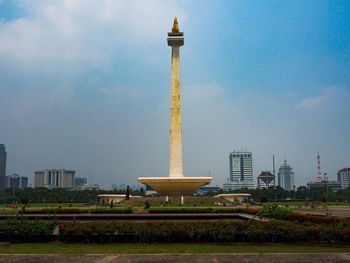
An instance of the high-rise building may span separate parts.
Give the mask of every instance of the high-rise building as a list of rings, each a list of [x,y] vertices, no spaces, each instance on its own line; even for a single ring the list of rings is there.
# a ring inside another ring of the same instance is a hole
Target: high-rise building
[[[74,188],[74,180],[75,172],[74,170],[56,169],[44,169],[46,170],[39,171],[35,171],[35,174],[34,187],[43,187],[54,188],[58,187],[65,188]]]
[[[279,168],[278,177],[278,185],[286,190],[292,190],[294,187],[294,173],[290,165],[288,165],[286,160],[285,159],[283,165]]]
[[[346,189],[350,187],[350,168],[344,168],[340,170],[339,170],[337,174],[337,181],[341,184],[341,188],[344,189]]]
[[[77,187],[80,185],[84,185],[87,184],[87,178],[83,177],[75,177],[74,180],[74,186]]]
[[[5,188],[23,189],[27,187],[28,187],[28,177],[19,176],[18,174],[14,173],[14,174],[7,176],[6,177],[5,184]]]
[[[7,154],[6,149],[4,144],[0,144],[0,191],[4,191],[5,189],[5,182],[6,170],[6,166]]]
[[[259,189],[268,188],[272,186],[274,186],[274,176],[271,172],[267,171],[262,171],[260,175],[258,177],[258,187]]]
[[[229,156],[230,177],[226,183],[224,183],[223,188],[225,190],[232,190],[239,189],[243,188],[254,189],[253,177],[252,158],[252,152],[242,151],[233,151]]]

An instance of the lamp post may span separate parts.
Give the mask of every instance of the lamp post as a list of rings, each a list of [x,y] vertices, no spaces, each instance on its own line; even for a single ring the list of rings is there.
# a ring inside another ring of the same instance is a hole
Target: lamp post
[[[14,198],[15,194],[14,193],[15,191],[14,190],[15,186],[14,188],[15,183],[14,185],[14,181],[12,178],[12,189],[13,191],[12,192],[13,196],[12,194],[13,200],[13,207],[15,202]],[[10,181],[11,183],[11,178]]]
[[[276,184],[275,169],[275,163],[274,154],[273,157],[273,172],[274,180],[273,193],[274,203],[274,207],[276,207]]]
[[[326,213],[328,216],[328,194],[327,179],[327,174],[325,171],[324,175],[325,191],[325,195],[326,209]]]

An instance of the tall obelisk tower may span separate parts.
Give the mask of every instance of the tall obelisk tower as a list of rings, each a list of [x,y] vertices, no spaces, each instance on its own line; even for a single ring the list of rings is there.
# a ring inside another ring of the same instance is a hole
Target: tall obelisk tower
[[[182,133],[181,110],[181,103],[180,80],[180,46],[184,45],[184,39],[183,32],[179,32],[178,22],[175,16],[172,32],[169,31],[167,41],[168,41],[168,45],[172,47],[171,70],[171,109],[170,132],[170,145],[169,168],[169,177],[184,177],[183,173],[182,152]]]
[[[184,177],[183,173],[182,152],[182,135],[181,112],[180,76],[180,56],[179,52],[180,46],[184,45],[184,36],[183,32],[179,32],[178,22],[175,16],[172,32],[168,32],[168,45],[172,47],[171,72],[171,109],[170,132],[170,146],[169,169],[169,177],[139,177],[138,181],[152,188],[161,196],[181,196],[181,203],[183,203],[183,196],[193,195],[194,192],[201,186],[208,184],[212,181],[212,177]]]

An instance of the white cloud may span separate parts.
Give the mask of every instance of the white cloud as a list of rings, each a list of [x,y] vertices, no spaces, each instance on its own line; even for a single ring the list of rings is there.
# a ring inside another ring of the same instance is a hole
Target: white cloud
[[[37,0],[26,0],[20,4],[27,11],[28,16],[10,21],[0,21],[0,59],[9,61],[14,59],[18,61],[27,63],[35,62],[66,61],[68,65],[73,61],[81,60],[91,63],[104,63],[106,59],[109,59],[118,45],[127,43],[140,46],[147,41],[158,41],[171,27],[171,20],[176,15],[185,20],[185,12],[177,6],[174,2],[157,0],[141,1],[134,0],[122,1],[103,0],[99,1],[91,0],[57,0],[53,1]]]
[[[342,91],[343,90],[335,86],[330,86],[332,87],[328,87],[321,90],[320,95],[306,98],[301,100],[295,107],[296,109],[309,108],[314,108],[327,102],[333,101],[334,98],[338,96]]]
[[[311,97],[304,99],[301,101],[296,105],[296,109],[305,108],[311,108],[315,107],[327,99],[326,98],[325,96],[314,96],[316,97]]]

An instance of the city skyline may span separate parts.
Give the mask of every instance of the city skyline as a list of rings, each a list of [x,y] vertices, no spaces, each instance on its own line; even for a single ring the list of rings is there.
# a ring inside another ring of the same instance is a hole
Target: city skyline
[[[286,157],[293,167],[297,187],[315,179],[317,170],[316,151],[321,153],[321,168],[332,180],[336,179],[338,170],[349,166],[350,155],[349,90],[350,37],[349,26],[350,3],[342,1],[286,1],[282,3],[214,2],[195,3],[159,1],[151,1],[147,3],[94,1],[68,3],[63,1],[4,1],[0,2],[0,100],[1,142],[7,146],[7,174],[17,173],[30,178],[37,169],[66,167],[77,171],[77,176],[87,177],[89,182],[109,186],[112,182],[134,184],[140,176],[164,176],[168,171],[169,81],[169,54],[163,39],[174,16],[178,17],[185,32],[187,44],[181,51],[184,66],[181,70],[184,112],[183,116],[184,144],[183,155],[185,176],[202,176],[211,173],[214,185],[224,183],[228,176],[227,153],[245,146],[254,154],[254,185],[260,172],[272,170],[271,156],[275,154],[277,168]]]
[[[230,155],[229,170],[228,176],[224,182],[214,183],[210,184],[210,186],[216,185],[217,186],[230,182],[232,182],[233,177],[237,178],[239,177],[233,175],[234,173],[232,165],[233,164],[232,155],[236,153],[240,154],[249,153],[250,162],[252,163],[252,152],[248,152],[246,148],[244,151],[242,146],[242,150],[237,150],[239,151],[234,150]],[[252,188],[259,188],[259,177],[263,173],[269,173],[274,169],[271,166],[271,170],[265,171],[260,171],[260,175],[255,175],[253,172],[250,176],[252,177],[254,185],[257,184]],[[293,184],[297,187],[301,186],[305,186],[311,183],[317,182],[317,174],[309,177],[309,179],[299,184]],[[344,167],[337,171],[336,177],[333,175],[329,176],[327,172],[327,181],[339,181],[339,172],[346,171],[350,168]],[[28,178],[29,184],[28,182],[29,187],[35,187],[35,174],[39,171],[34,171],[34,176],[28,175],[24,177]],[[130,184],[123,181],[113,182],[108,182],[104,185],[102,185],[104,189],[110,189],[109,185],[121,184],[125,185]],[[138,186],[135,185],[135,182],[131,182],[130,185],[133,185],[133,188],[138,188],[143,187],[143,184],[136,182]],[[280,185],[279,180],[279,171],[276,175],[276,186],[281,186],[283,189],[284,187]],[[281,164],[280,169],[286,165],[286,158]],[[77,176],[76,179],[82,179],[87,180],[87,177]],[[66,169],[57,169],[42,169],[45,170],[49,170],[60,171]],[[11,174],[6,174],[6,177],[9,177],[13,175],[21,176],[15,173]],[[294,182],[294,171],[292,176]],[[248,166],[253,166],[252,164]],[[209,171],[210,176],[211,171]],[[319,156],[319,153],[316,154]],[[75,185],[75,182],[72,184]],[[5,149],[5,147],[2,148]]]

